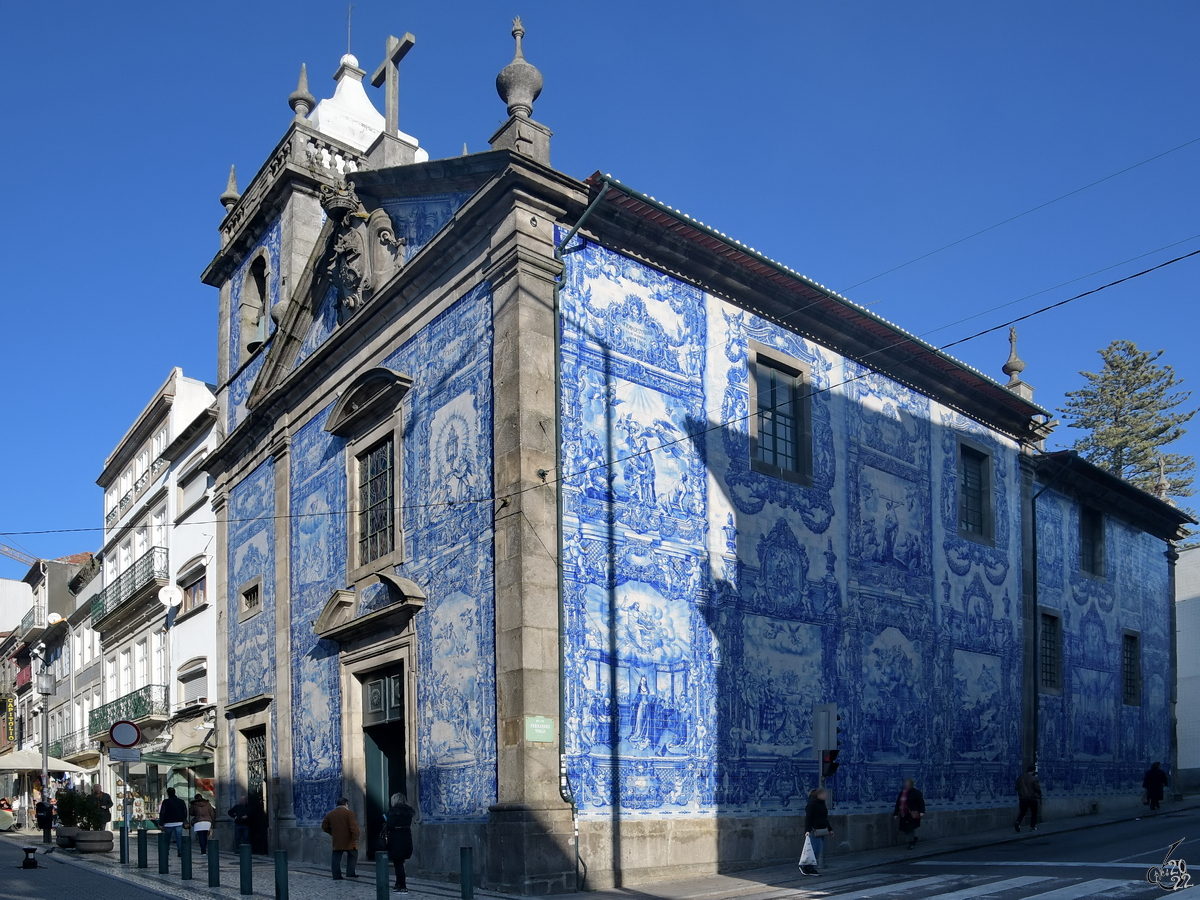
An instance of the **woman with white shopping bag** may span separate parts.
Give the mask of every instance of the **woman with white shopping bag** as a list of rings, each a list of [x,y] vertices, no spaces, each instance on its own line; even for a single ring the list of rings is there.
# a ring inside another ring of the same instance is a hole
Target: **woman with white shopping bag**
[[[823,850],[824,838],[834,836],[829,822],[827,802],[827,791],[821,787],[810,792],[805,812],[805,839],[801,857],[799,862],[801,874],[814,876],[818,875],[817,865]]]

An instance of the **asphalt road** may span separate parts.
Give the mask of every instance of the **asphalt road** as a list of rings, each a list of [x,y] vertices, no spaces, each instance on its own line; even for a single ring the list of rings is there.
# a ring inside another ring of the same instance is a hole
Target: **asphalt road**
[[[832,877],[829,884],[817,885],[818,878],[795,886],[806,893],[822,888],[820,896],[845,900],[872,898],[903,900],[970,900],[981,897],[998,900],[1074,900],[1093,896],[1112,900],[1165,897],[1167,892],[1146,882],[1146,872],[1152,865],[1161,864],[1170,845],[1183,838],[1185,842],[1176,850],[1173,858],[1187,860],[1190,853],[1200,874],[1200,810],[1164,814],[1135,821],[1119,822],[1084,830],[995,845],[873,870],[870,882],[858,879],[840,886]],[[1194,888],[1196,897],[1200,898],[1200,888]]]
[[[19,867],[24,856],[18,843],[10,840],[0,840],[0,900],[163,900],[164,894],[144,890],[123,880],[115,879],[94,870],[63,863],[54,859],[54,854],[45,857],[40,851],[42,843],[37,839],[39,868],[35,870],[25,870]]]

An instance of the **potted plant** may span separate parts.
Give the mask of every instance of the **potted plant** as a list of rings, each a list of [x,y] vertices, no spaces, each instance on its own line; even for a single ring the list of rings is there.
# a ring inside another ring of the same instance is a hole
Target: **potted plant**
[[[78,825],[80,808],[79,803],[81,796],[77,791],[64,789],[58,791],[56,795],[57,809],[59,824],[57,828],[57,843],[60,847],[69,848],[74,846],[74,839],[79,829]]]
[[[79,797],[78,818],[80,829],[74,837],[76,849],[83,853],[94,852],[110,852],[113,848],[113,832],[104,828],[105,820],[104,811],[95,795],[83,794]]]

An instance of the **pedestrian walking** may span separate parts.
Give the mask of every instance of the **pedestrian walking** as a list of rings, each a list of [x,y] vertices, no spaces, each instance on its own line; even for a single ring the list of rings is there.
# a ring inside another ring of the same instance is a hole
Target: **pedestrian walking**
[[[917,841],[916,829],[920,827],[922,818],[926,810],[925,803],[922,792],[915,787],[914,779],[909,778],[904,780],[902,788],[897,798],[894,809],[894,816],[897,820],[901,834],[908,837],[907,849],[913,849]]]
[[[818,861],[822,858],[824,839],[833,835],[828,816],[827,792],[823,787],[810,791],[805,811],[805,836],[811,845],[814,859]],[[811,865],[801,865],[800,870],[802,874],[812,876],[820,875],[815,863]]]
[[[237,802],[228,812],[229,817],[233,820],[234,828],[234,846],[235,850],[245,843],[250,843],[250,826],[252,810],[247,795],[241,794]]]
[[[100,807],[102,821],[106,824],[111,821],[112,817],[111,811],[114,805],[111,796],[104,791],[101,785],[98,782],[93,785],[93,795]]]
[[[1018,815],[1014,824],[1015,830],[1018,834],[1021,830],[1021,824],[1027,812],[1029,816],[1030,830],[1036,832],[1037,828],[1040,803],[1042,796],[1042,790],[1036,774],[1036,766],[1029,765],[1024,773],[1017,778],[1015,788],[1019,802]]]
[[[211,831],[215,825],[216,819],[216,811],[203,792],[197,792],[189,806],[189,813],[192,829],[198,841],[201,855],[206,855],[206,850]]]
[[[1165,789],[1169,784],[1169,779],[1160,762],[1155,761],[1145,775],[1142,784],[1145,794],[1145,799],[1152,811],[1159,809],[1163,798]]]
[[[178,854],[182,857],[182,834],[184,826],[188,819],[188,811],[187,806],[183,800],[177,796],[175,788],[167,788],[167,796],[160,806],[159,817],[161,830],[168,835],[168,844],[173,840],[176,845]]]
[[[394,864],[396,878],[394,892],[408,894],[405,867],[405,861],[412,857],[414,848],[411,828],[416,812],[407,802],[406,796],[400,792],[392,795],[389,809],[385,816],[387,847],[388,853]]]
[[[358,852],[357,842],[360,835],[359,827],[354,813],[349,807],[349,800],[344,797],[338,799],[336,808],[325,815],[321,829],[332,837],[332,851],[331,864],[333,880],[342,880],[341,863],[342,855],[346,855],[346,877],[357,878],[356,867]]]

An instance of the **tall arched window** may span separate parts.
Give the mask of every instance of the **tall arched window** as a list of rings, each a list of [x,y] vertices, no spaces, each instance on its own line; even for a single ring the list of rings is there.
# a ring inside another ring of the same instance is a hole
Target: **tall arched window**
[[[266,340],[267,333],[266,324],[268,297],[268,270],[266,256],[261,254],[252,261],[243,284],[240,306],[242,357],[243,361],[259,349]]]

